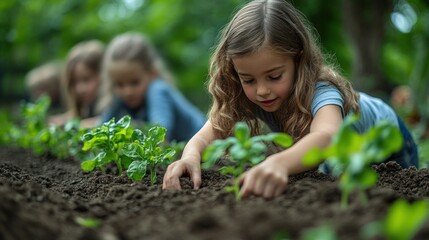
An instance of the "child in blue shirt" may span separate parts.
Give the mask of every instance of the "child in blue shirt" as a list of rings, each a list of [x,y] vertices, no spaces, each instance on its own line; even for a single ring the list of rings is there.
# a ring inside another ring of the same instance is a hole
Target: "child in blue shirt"
[[[167,128],[166,139],[170,141],[187,141],[201,128],[206,120],[204,115],[183,96],[177,89],[170,85],[167,81],[170,77],[165,70],[161,61],[155,50],[144,37],[142,34],[134,33],[125,33],[114,38],[108,46],[106,52],[103,64],[104,91],[113,92],[113,99],[108,93],[102,103],[109,106],[107,111],[102,115],[102,122],[109,121],[113,116],[117,120],[125,115],[130,115],[132,119],[146,123],[155,124]]]
[[[201,186],[201,157],[204,150],[211,142],[231,136],[235,124],[240,121],[244,121],[249,125],[252,135],[259,135],[261,127],[258,118],[266,123],[273,131],[287,133],[293,137],[295,144],[291,147],[269,156],[262,162],[246,171],[240,178],[241,188],[240,193],[242,197],[253,195],[269,198],[278,196],[285,190],[289,176],[309,170],[302,162],[302,158],[311,148],[328,148],[333,137],[339,129],[345,117],[351,113],[359,113],[362,119],[353,126],[360,132],[364,132],[381,120],[387,120],[396,125],[401,131],[404,141],[401,151],[392,156],[391,160],[397,161],[402,167],[417,166],[417,148],[408,130],[390,107],[379,99],[355,91],[349,82],[344,78],[331,66],[326,63],[320,48],[310,32],[311,28],[301,14],[287,0],[254,0],[247,4],[237,12],[225,29],[211,61],[209,88],[213,101],[208,120],[202,129],[192,137],[185,147],[181,159],[170,164],[164,176],[163,189],[181,189],[180,176],[190,176],[196,190]]]

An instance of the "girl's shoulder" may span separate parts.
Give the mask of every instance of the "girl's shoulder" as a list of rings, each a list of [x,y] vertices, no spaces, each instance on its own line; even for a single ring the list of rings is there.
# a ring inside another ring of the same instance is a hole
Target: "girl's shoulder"
[[[334,85],[327,81],[321,80],[316,82],[314,92],[314,97],[316,97],[320,95],[324,95],[328,94],[329,95],[333,94],[335,95],[340,94],[340,92],[338,88]]]
[[[311,104],[311,111],[313,116],[315,116],[316,112],[321,108],[324,106],[329,105],[336,105],[340,107],[342,111],[343,117],[344,115],[344,100],[339,90],[335,85],[331,84],[327,81],[318,81],[316,84],[313,98]]]

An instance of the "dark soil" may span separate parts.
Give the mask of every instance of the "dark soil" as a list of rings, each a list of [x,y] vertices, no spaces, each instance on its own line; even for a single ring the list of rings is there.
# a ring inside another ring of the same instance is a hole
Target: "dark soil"
[[[183,177],[184,191],[162,191],[161,186],[163,170],[159,172],[158,185],[150,186],[147,180],[135,183],[125,177],[97,171],[86,173],[81,170],[78,162],[72,159],[59,160],[48,156],[36,157],[26,150],[12,148],[0,147],[0,239],[7,240],[35,239],[76,240],[93,239],[114,240],[149,239],[279,239],[287,232],[291,239],[299,239],[305,229],[326,225],[335,230],[338,239],[361,239],[361,229],[369,223],[383,218],[392,202],[401,198],[411,201],[429,197],[429,169],[417,170],[413,168],[403,170],[394,163],[382,164],[376,168],[380,175],[378,186],[368,191],[369,202],[366,207],[360,203],[356,194],[351,195],[348,209],[341,209],[338,182],[335,178],[313,171],[291,177],[287,189],[282,196],[272,200],[251,197],[237,202],[233,195],[222,190],[231,180],[213,171],[203,171],[203,187],[199,190],[193,190],[188,179]],[[102,219],[101,225],[96,228],[85,228],[76,223],[77,217]],[[414,239],[429,239],[429,224],[425,224]]]

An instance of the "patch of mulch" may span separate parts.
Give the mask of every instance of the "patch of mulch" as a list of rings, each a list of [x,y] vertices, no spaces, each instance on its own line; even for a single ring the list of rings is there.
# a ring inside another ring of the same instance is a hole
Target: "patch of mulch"
[[[193,190],[189,179],[182,178],[184,189],[180,191],[161,191],[163,168],[158,173],[158,184],[151,186],[148,179],[135,183],[123,176],[113,175],[114,169],[103,174],[99,171],[88,173],[81,171],[79,162],[73,159],[56,159],[51,156],[36,157],[27,150],[4,147],[0,148],[0,239],[7,240],[35,239],[76,240],[97,239],[110,240],[155,239],[281,239],[287,233],[290,239],[299,239],[307,229],[322,226],[327,226],[333,229],[338,239],[361,239],[362,228],[372,222],[383,219],[389,206],[397,199],[405,199],[411,201],[427,198],[429,194],[429,169],[402,169],[395,163],[381,164],[375,168],[379,174],[378,185],[368,191],[369,202],[366,206],[362,205],[357,194],[351,194],[348,209],[341,209],[340,204],[341,193],[336,178],[314,171],[310,171],[291,177],[286,191],[279,197],[272,200],[250,197],[237,202],[232,194],[226,193],[223,189],[232,180],[214,171],[203,171],[203,187],[199,190]],[[85,228],[76,222],[77,217],[101,219],[102,224],[96,228]],[[429,223],[426,223],[413,239],[429,239]]]

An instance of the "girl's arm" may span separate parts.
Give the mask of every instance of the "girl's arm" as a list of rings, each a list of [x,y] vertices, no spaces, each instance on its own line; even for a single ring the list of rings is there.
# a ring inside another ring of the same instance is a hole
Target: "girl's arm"
[[[307,135],[291,147],[281,152],[271,155],[262,163],[252,168],[241,177],[242,186],[241,193],[243,197],[250,195],[262,196],[266,198],[271,198],[280,195],[284,190],[288,180],[288,176],[302,172],[311,169],[302,164],[302,158],[308,151],[315,147],[322,148],[326,148],[331,142],[332,137],[338,130],[342,122],[342,116],[340,107],[333,105],[326,105],[318,110],[311,124],[310,131]]]
[[[328,105],[321,108],[316,114],[310,126],[310,133],[303,138],[292,147],[273,156],[273,157],[278,159],[288,170],[289,175],[300,173],[310,169],[302,164],[302,158],[307,152],[313,148],[325,148],[330,145],[333,135],[338,131],[343,120],[340,107],[333,105]]]
[[[189,175],[194,185],[194,189],[198,189],[201,184],[201,168],[200,164],[201,160],[201,155],[204,150],[215,138],[212,126],[208,120],[203,127],[189,140],[184,149],[182,155],[181,159],[170,164],[167,169],[163,179],[163,189],[181,189],[180,181],[180,177],[184,175]]]

